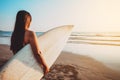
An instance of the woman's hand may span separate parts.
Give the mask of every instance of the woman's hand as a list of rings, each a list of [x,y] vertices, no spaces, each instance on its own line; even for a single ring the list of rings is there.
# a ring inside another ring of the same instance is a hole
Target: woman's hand
[[[44,65],[43,72],[44,70],[44,75],[45,75],[51,70],[47,67],[49,66]]]

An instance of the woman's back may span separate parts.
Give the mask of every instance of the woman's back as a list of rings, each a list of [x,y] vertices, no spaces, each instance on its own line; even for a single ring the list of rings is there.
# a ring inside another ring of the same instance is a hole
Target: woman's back
[[[25,32],[23,44],[24,46],[29,43],[30,43],[30,36],[31,32],[28,30],[25,31]]]

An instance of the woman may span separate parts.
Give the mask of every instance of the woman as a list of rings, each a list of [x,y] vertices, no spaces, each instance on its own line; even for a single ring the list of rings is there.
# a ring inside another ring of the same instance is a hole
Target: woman
[[[30,44],[35,57],[38,62],[39,63],[43,65],[44,70],[44,74],[46,74],[49,70],[49,69],[45,61],[39,48],[37,39],[36,34],[32,31],[29,30],[30,23],[32,19],[31,14],[24,10],[22,10],[17,13],[15,25],[14,30],[12,34],[11,40],[11,44],[10,48],[15,55],[21,48],[23,48],[26,44]]]

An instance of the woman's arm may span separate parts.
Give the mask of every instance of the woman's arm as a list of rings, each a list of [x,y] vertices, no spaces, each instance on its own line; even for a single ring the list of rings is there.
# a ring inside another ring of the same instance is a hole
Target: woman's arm
[[[40,50],[39,51],[38,41],[35,33],[31,31],[30,34],[30,44],[32,48],[32,50],[36,59],[38,63],[43,65],[45,69],[44,71],[45,75],[49,70],[49,69],[44,59]]]

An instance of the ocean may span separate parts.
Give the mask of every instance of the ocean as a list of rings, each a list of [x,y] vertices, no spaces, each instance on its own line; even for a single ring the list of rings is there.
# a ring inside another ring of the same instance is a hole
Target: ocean
[[[76,54],[88,56],[93,58],[101,62],[102,62],[107,65],[107,66],[120,71],[120,32],[72,32],[68,39],[67,43],[64,48],[63,51],[72,52],[74,54]],[[0,44],[6,44],[10,45],[10,39],[12,32],[8,31],[0,31]],[[44,32],[36,32],[37,36],[40,35],[44,34]]]
[[[104,33],[106,32],[100,32],[102,33],[98,32],[100,33],[94,32],[73,32],[70,36],[68,42],[67,43],[82,44],[86,44],[101,45],[116,46],[120,46],[120,32],[108,32]],[[3,38],[9,39],[11,36],[12,32],[8,31],[0,31],[0,36],[1,40]],[[45,32],[36,32],[37,36],[41,35]],[[8,43],[3,43],[6,44],[10,44]]]

